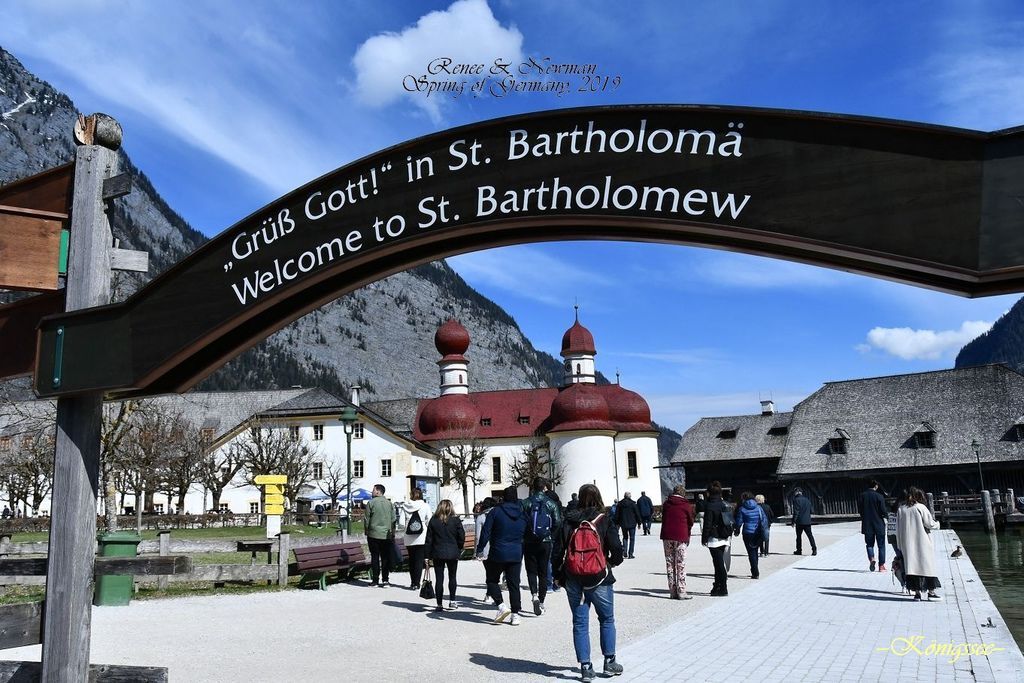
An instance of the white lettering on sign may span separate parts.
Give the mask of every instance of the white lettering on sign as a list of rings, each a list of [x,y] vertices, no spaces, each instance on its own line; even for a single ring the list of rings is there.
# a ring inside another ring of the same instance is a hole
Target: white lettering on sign
[[[340,238],[335,238],[312,249],[302,252],[298,257],[285,259],[275,258],[269,268],[257,269],[250,275],[244,276],[241,282],[230,285],[242,306],[263,294],[269,293],[278,287],[337,259],[345,255],[359,250],[362,246],[362,235],[358,230],[352,230],[344,241]]]
[[[729,130],[721,134],[708,130],[680,129],[673,131],[664,128],[647,131],[647,119],[642,119],[637,130],[622,128],[609,132],[595,126],[594,121],[589,121],[584,131],[578,126],[554,133],[538,133],[532,136],[525,129],[514,129],[509,132],[508,160],[516,160],[529,156],[538,157],[612,152],[617,153],[645,153],[662,154],[666,153],[730,157],[742,157],[741,147],[743,123],[728,123]]]

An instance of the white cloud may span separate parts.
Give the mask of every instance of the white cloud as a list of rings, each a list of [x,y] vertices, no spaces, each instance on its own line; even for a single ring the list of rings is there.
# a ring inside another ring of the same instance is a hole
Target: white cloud
[[[489,68],[497,58],[516,63],[522,62],[523,35],[513,26],[505,28],[498,22],[485,0],[458,0],[445,10],[431,12],[421,17],[416,24],[398,33],[388,32],[371,37],[359,46],[351,62],[356,72],[355,93],[360,101],[372,107],[384,106],[404,98],[427,113],[436,124],[441,121],[444,103],[453,99],[453,93],[435,93],[429,96],[422,92],[411,91],[402,85],[408,75],[417,78],[426,73],[428,63],[439,58],[450,58],[453,64],[483,64]],[[464,77],[441,72],[427,78],[438,80],[462,81]],[[470,93],[466,90],[459,97],[470,98]]]
[[[562,308],[582,294],[589,294],[597,287],[611,286],[615,283],[605,276],[554,257],[536,247],[523,246],[480,251],[448,258],[447,263],[472,285],[495,287],[543,304]]]
[[[924,329],[916,330],[909,328],[874,328],[867,334],[867,344],[861,344],[856,347],[858,351],[865,352],[874,349],[878,349],[904,360],[936,360],[947,354],[955,353],[964,345],[991,328],[992,323],[981,321],[965,321],[958,330],[937,331]]]

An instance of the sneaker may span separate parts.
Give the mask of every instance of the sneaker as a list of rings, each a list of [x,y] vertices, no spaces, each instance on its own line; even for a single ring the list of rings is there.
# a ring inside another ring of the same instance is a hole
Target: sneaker
[[[684,594],[678,597],[678,599],[685,600],[692,600],[693,596],[688,594]]]
[[[504,621],[511,614],[511,610],[503,604],[497,606],[496,610],[496,614],[493,620],[495,624],[496,623],[500,623]]]
[[[390,585],[389,581],[386,580],[382,582],[381,585],[382,588],[386,588],[390,587]]]
[[[887,570],[886,566],[884,563],[880,563],[878,567],[878,571],[881,572],[886,572]]]
[[[874,560],[870,560],[869,566],[869,570],[870,572],[874,572],[876,568],[876,563]]]
[[[540,614],[542,615],[547,611],[543,602],[542,602],[539,603],[540,610]]]
[[[624,669],[622,665],[616,662],[615,655],[605,657],[604,666],[604,674],[608,676],[614,676],[621,675]]]
[[[441,612],[443,611],[443,607],[441,605],[437,605],[434,609],[435,612]]]
[[[519,614],[515,613],[511,615],[510,625],[512,626],[516,626],[520,625],[521,621],[520,620]]]
[[[374,581],[369,584],[369,587],[379,587],[380,584],[376,581]]]
[[[920,593],[915,593],[913,597],[914,600],[916,601],[920,601],[923,599],[922,598]]]
[[[812,551],[812,556],[816,556],[817,555],[817,551],[818,550],[814,549]]]
[[[533,611],[536,616],[540,616],[542,613],[542,609],[540,601],[537,595],[535,593],[532,597]]]
[[[797,550],[792,554],[797,555],[802,555],[802,551],[801,550]]]
[[[929,592],[927,595],[927,599],[930,601],[941,601],[942,597],[937,594],[933,592]]]
[[[458,608],[457,603],[454,601],[449,601],[447,608],[448,611],[456,611]]]
[[[588,662],[581,664],[581,681],[593,681],[595,678],[595,672],[591,663]]]

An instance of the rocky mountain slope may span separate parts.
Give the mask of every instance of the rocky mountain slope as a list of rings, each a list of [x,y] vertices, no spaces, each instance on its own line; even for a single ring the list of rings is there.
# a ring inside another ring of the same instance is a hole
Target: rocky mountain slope
[[[561,363],[553,357],[535,349],[512,318],[501,307],[477,293],[442,260],[391,276],[343,297],[302,318],[224,366],[201,384],[202,389],[255,389],[318,385],[344,396],[349,385],[361,384],[366,400],[434,396],[439,388],[433,335],[437,326],[449,317],[457,317],[471,334],[470,361],[471,387],[475,390],[556,386],[561,382]],[[70,99],[27,71],[12,55],[0,48],[0,185],[69,161],[73,154],[72,129],[78,113]],[[112,220],[114,234],[125,248],[149,251],[152,278],[206,240],[165,203],[148,179],[122,153],[122,168],[132,175],[134,191],[116,202]],[[124,280],[116,290],[126,297],[147,278]],[[662,441],[677,442],[679,435],[668,430]],[[664,453],[670,458],[676,444],[666,443]],[[566,328],[573,322],[567,305]],[[550,331],[560,336],[563,329]]]
[[[1013,307],[997,320],[991,329],[965,345],[958,354],[955,363],[956,368],[975,366],[993,363],[1003,363],[1024,374],[1024,298],[1016,302]]]

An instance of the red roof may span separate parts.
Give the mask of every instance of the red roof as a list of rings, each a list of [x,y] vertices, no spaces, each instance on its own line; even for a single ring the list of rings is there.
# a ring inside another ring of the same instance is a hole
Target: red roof
[[[622,432],[653,430],[646,402],[639,395],[615,385],[587,385],[571,385],[567,389],[545,388],[510,390],[471,393],[464,397],[473,404],[479,416],[476,437],[483,439],[514,438],[528,438],[542,435],[548,432],[571,429],[610,429]],[[444,439],[444,423],[466,419],[462,406],[450,419],[440,409],[451,397],[420,400],[414,425],[414,439],[426,442]],[[595,423],[592,419],[596,416],[577,414],[578,400],[568,400],[576,394],[599,397],[606,406],[605,411]],[[553,405],[566,392],[570,392],[562,402],[568,402],[557,415],[552,415]],[[587,421],[578,421],[579,417],[587,417]]]

